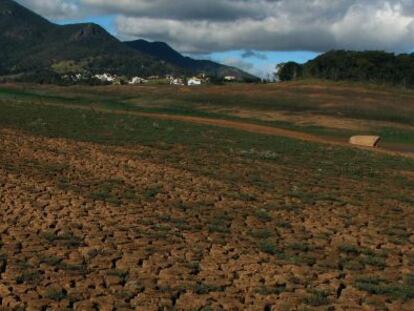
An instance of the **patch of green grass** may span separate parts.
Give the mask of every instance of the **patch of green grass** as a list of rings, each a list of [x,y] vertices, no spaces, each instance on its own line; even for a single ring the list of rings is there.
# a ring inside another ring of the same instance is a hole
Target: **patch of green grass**
[[[59,235],[55,233],[50,231],[47,231],[42,233],[42,237],[50,243],[57,243],[66,247],[70,248],[74,248],[79,247],[83,245],[83,240],[79,237],[76,236],[69,232],[65,232]]]
[[[405,276],[405,280],[404,280],[407,285],[410,286],[414,286],[414,274],[410,274]]]
[[[48,288],[45,294],[45,297],[56,301],[60,301],[66,298],[67,296],[67,292],[62,289],[52,288]]]
[[[7,259],[7,255],[3,253],[0,253],[0,261],[6,261]]]
[[[363,264],[373,266],[381,268],[385,268],[386,266],[386,262],[384,258],[382,257],[368,255],[361,258],[360,261]]]
[[[16,283],[19,284],[26,283],[31,284],[35,284],[39,282],[41,278],[41,276],[39,272],[37,271],[26,271],[16,277]]]
[[[376,295],[384,295],[389,297],[395,300],[405,300],[414,299],[414,287],[411,282],[411,278],[409,277],[405,279],[405,282],[397,283],[392,283],[386,280],[376,277],[372,277],[369,276],[365,277],[360,277],[355,280],[355,286],[360,290],[365,291],[371,294]]]
[[[262,286],[256,289],[256,291],[258,294],[266,296],[271,295],[279,295],[285,291],[286,289],[286,285],[276,285],[274,286]]]
[[[41,256],[39,259],[40,263],[43,263],[52,266],[56,266],[60,264],[63,259],[59,257],[53,256]]]
[[[330,303],[329,298],[329,294],[327,293],[328,292],[315,290],[310,293],[310,295],[304,300],[305,304],[315,307],[319,307],[322,306],[327,305]]]
[[[192,261],[187,263],[187,267],[191,270],[191,274],[197,274],[201,271],[200,262],[198,261]]]
[[[276,220],[275,222],[275,226],[278,228],[287,229],[291,229],[292,227],[292,226],[289,222],[282,220]]]
[[[255,201],[256,199],[256,198],[253,194],[245,193],[240,193],[239,195],[239,199],[243,201],[250,202]]]
[[[230,226],[233,219],[232,217],[225,213],[220,213],[222,214],[215,215],[211,220],[209,225],[208,226],[209,232],[216,233],[230,233]]]
[[[250,233],[250,235],[256,239],[267,239],[275,235],[276,234],[272,231],[268,229],[259,229],[255,230],[252,230]]]
[[[299,199],[302,203],[309,204],[313,204],[316,202],[316,198],[315,194],[306,192],[298,191],[293,191],[288,194],[293,198]]]
[[[207,294],[211,292],[223,292],[225,287],[212,285],[210,284],[200,283],[195,286],[194,291],[196,294],[201,295]]]
[[[344,269],[347,269],[353,271],[360,271],[364,269],[365,267],[363,263],[357,260],[342,260],[341,263]]]
[[[263,252],[268,254],[277,256],[281,256],[284,254],[283,251],[281,251],[276,243],[271,240],[261,240],[263,241],[259,241],[257,245],[258,245],[259,250]]]
[[[311,250],[312,250],[312,246],[307,243],[291,243],[293,244],[289,244],[288,247],[289,248],[296,251],[307,252]]]
[[[389,236],[389,240],[394,243],[400,245],[407,243],[410,236],[410,234],[405,227],[400,227],[396,226],[396,227],[389,228],[384,231],[383,233]]]
[[[338,247],[339,251],[348,255],[352,255],[357,256],[361,255],[372,256],[383,257],[387,257],[386,253],[376,250],[375,251],[370,249],[348,244],[343,244]]]
[[[110,193],[105,191],[100,190],[98,191],[97,191],[90,193],[89,198],[91,198],[93,200],[107,202],[115,205],[119,205],[123,202],[120,199]]]
[[[261,210],[256,210],[254,214],[257,219],[263,222],[270,222],[272,219],[272,217],[270,213],[269,213],[265,210],[259,209]]]
[[[163,189],[159,186],[152,186],[148,188],[147,188],[144,193],[145,198],[150,199],[152,199],[156,197],[162,190]]]
[[[217,222],[212,222],[208,227],[209,232],[214,233],[230,233],[230,229],[228,228],[226,224],[221,223]]]
[[[122,180],[110,179],[99,184],[97,188],[89,194],[89,198],[93,200],[101,201],[109,203],[118,206],[122,204],[122,201],[120,197],[122,192],[126,191],[129,197],[131,191],[123,182]]]
[[[289,262],[296,265],[304,265],[311,266],[315,265],[316,261],[316,258],[312,256],[303,254],[295,255],[291,256],[291,255],[284,254],[284,255],[280,257],[280,258]]]

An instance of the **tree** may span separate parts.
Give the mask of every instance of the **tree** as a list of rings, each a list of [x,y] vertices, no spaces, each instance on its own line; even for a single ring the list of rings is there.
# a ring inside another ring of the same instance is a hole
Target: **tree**
[[[302,77],[303,73],[303,65],[301,65],[295,62],[287,62],[289,63],[284,63],[277,65],[276,70],[277,80],[284,81],[289,81],[298,79]]]

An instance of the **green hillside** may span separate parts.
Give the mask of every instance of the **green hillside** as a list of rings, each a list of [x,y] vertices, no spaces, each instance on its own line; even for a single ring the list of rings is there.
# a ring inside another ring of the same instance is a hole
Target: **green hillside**
[[[380,51],[368,51],[362,52],[341,50],[339,51],[331,51],[321,55],[303,65],[291,62],[282,65],[279,74],[279,78],[284,81],[303,79],[321,79],[337,81],[357,81],[414,88],[414,54],[403,54],[397,55]]]
[[[98,25],[90,23],[83,24],[59,25],[50,22],[12,0],[0,0],[0,44],[2,48],[0,52],[0,76],[16,76],[28,80],[54,82],[63,74],[82,73],[86,72],[92,74],[107,72],[114,74],[130,76],[136,75],[143,76],[174,74],[196,74],[204,71],[207,67],[197,66],[203,62],[191,60],[189,66],[178,63],[166,61],[164,55],[144,53],[120,41]],[[254,77],[237,69],[208,61],[211,69],[208,73],[221,76],[232,73],[241,78],[255,78]]]

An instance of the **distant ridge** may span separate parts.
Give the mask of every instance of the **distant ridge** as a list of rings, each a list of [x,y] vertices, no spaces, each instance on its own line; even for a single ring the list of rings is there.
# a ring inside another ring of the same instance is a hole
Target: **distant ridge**
[[[0,76],[9,75],[38,75],[42,72],[46,72],[51,75],[66,72],[86,72],[95,73],[108,72],[114,74],[131,76],[136,75],[144,76],[172,74],[197,74],[203,72],[221,77],[228,74],[233,74],[241,79],[255,77],[238,69],[207,61],[199,61],[184,57],[164,43],[156,43],[152,44],[143,40],[133,42],[123,43],[113,36],[100,26],[92,23],[64,25],[58,25],[51,22],[12,0],[0,0]]]
[[[144,54],[151,56],[184,69],[189,72],[203,72],[207,74],[220,77],[229,76],[234,76],[239,79],[257,79],[252,75],[244,72],[233,67],[222,65],[212,61],[204,60],[196,60],[182,55],[167,44],[163,42],[150,42],[141,39],[136,41],[125,42],[125,44]]]

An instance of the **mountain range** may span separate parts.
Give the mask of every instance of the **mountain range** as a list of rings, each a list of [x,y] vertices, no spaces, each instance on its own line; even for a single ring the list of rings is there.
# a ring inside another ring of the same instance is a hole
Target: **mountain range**
[[[232,75],[241,80],[253,80],[257,78],[239,69],[210,61],[198,60],[183,56],[165,43],[140,40],[128,42],[122,42],[113,36],[100,26],[92,23],[60,25],[51,22],[12,0],[0,0],[0,64],[0,76],[14,76],[18,77],[43,74],[58,75],[69,73],[89,73],[94,74],[106,72],[113,74],[132,76],[145,76],[170,74],[181,75],[191,75],[203,73],[218,78],[222,78],[227,75]]]

